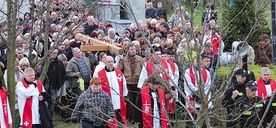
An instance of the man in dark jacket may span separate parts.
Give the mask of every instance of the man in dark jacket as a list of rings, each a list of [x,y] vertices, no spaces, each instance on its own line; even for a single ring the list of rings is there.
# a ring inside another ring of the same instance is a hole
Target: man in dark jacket
[[[85,34],[87,35],[91,35],[89,34],[91,33],[95,30],[98,29],[98,25],[95,24],[94,21],[95,20],[93,16],[88,16],[87,21],[87,23],[83,25]]]
[[[152,18],[156,18],[157,14],[157,12],[155,8],[153,6],[151,2],[150,1],[147,5],[147,8],[145,12],[146,18],[147,19]]]
[[[216,22],[217,17],[217,13],[213,10],[211,10],[211,5],[209,4],[206,5],[206,10],[203,12],[202,17],[202,26],[207,23],[211,20],[215,20]]]
[[[240,116],[238,119],[239,124],[238,122],[239,127],[244,128],[257,128],[262,118],[264,110],[264,104],[263,99],[257,96],[256,95],[257,90],[258,88],[257,84],[253,81],[249,81],[246,85],[246,95],[241,98],[238,99],[235,104],[235,109],[232,114]]]
[[[234,74],[236,78],[237,84],[230,86],[231,87],[227,89],[224,95],[225,95],[224,100],[223,98],[222,104],[227,110],[227,120],[230,122],[227,122],[227,127],[233,127],[238,122],[234,122],[235,117],[232,113],[234,109],[234,104],[236,100],[237,100],[246,94],[245,92],[245,88],[246,82],[245,84],[246,78],[246,74],[247,74],[245,70],[243,69],[238,69]]]
[[[162,16],[164,16],[166,21],[167,21],[167,18],[166,11],[162,6],[162,2],[158,2],[157,5],[158,9],[157,7],[157,15],[160,19],[160,16],[164,15]]]
[[[51,114],[53,114],[54,110],[54,108],[56,101],[57,94],[60,88],[64,83],[66,78],[66,71],[62,62],[57,59],[58,53],[58,49],[54,49],[51,54],[50,57],[51,64],[50,62],[47,74],[47,78],[49,79],[48,87],[45,86],[45,88],[50,95],[53,101],[54,101],[53,104],[49,105],[49,109],[51,110]]]

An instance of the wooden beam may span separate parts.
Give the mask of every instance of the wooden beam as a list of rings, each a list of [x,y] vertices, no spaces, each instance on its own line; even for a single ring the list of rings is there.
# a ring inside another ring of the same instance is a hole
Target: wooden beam
[[[95,49],[91,47],[98,45],[108,46],[108,50],[107,50],[103,50],[103,51],[107,51],[109,50],[110,51],[116,53],[123,54],[123,49],[114,45],[106,43],[96,39],[90,37],[79,33],[80,34],[76,34],[75,37],[78,41],[79,40],[86,42],[90,41],[89,42],[93,45],[83,49],[88,50],[89,48],[93,49]],[[96,51],[101,51],[100,49]],[[106,48],[101,48],[104,49]]]
[[[95,46],[89,45],[81,45],[80,47],[81,51],[108,51],[109,49],[109,47],[107,46],[101,46],[93,45]]]

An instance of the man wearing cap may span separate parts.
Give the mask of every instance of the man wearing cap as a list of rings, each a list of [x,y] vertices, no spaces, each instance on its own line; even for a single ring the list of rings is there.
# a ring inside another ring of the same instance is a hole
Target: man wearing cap
[[[257,96],[261,97],[264,101],[265,104],[268,104],[269,100],[276,88],[276,84],[274,79],[270,78],[270,69],[267,67],[263,67],[261,70],[261,77],[255,81],[258,86]],[[268,112],[266,116],[265,122],[269,123],[272,119],[276,111],[276,98],[274,98]]]
[[[246,76],[247,73],[246,72],[244,69],[238,69],[234,74],[236,78],[236,83],[238,83],[231,86],[226,91],[224,95],[225,95],[224,100],[223,98],[222,104],[227,110],[227,120],[229,120],[229,122],[227,122],[227,127],[231,127],[237,124],[235,123],[237,122],[232,121],[236,118],[232,115],[231,114],[234,109],[234,102],[246,94],[245,92]]]
[[[239,122],[237,125],[242,128],[249,128],[258,127],[259,124],[262,118],[264,110],[264,104],[263,99],[257,96],[256,95],[258,88],[257,84],[253,81],[249,81],[246,85],[246,95],[241,98],[238,99],[235,104],[235,109],[232,114],[237,116],[238,118],[239,116]]]

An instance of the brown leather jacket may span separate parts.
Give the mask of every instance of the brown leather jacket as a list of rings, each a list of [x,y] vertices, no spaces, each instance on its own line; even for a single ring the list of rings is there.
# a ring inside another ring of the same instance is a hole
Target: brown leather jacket
[[[134,74],[132,75],[131,69],[130,67],[130,63],[129,56],[127,55],[121,59],[120,60],[118,63],[117,68],[121,70],[123,73],[126,79],[128,85],[129,84],[136,84],[137,86],[139,79],[140,73],[144,64],[144,61],[142,57],[136,55],[134,56],[136,61],[135,70]]]

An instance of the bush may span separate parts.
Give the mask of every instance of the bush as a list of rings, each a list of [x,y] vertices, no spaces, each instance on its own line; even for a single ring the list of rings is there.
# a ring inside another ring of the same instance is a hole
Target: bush
[[[225,81],[228,75],[228,78],[231,77],[232,72],[233,68],[233,66],[229,66],[227,70],[227,67],[220,67],[217,71],[217,77],[221,83],[222,82],[223,82],[224,79]],[[258,79],[260,78],[261,74],[261,72],[262,66],[250,64],[248,65],[248,69],[254,73],[255,74],[255,78]],[[274,79],[276,78],[276,70],[274,69],[274,65],[268,65],[267,67],[271,68],[270,69],[270,77]]]
[[[225,50],[230,50],[231,48],[232,42],[236,41],[240,39],[244,39],[248,36],[248,38],[246,41],[254,48],[256,47],[258,43],[258,39],[259,35],[265,34],[270,35],[270,30],[267,22],[265,17],[266,17],[265,11],[269,2],[252,0],[234,0],[234,7],[230,7],[229,5],[224,5],[223,16],[223,26],[226,27],[223,33],[223,39],[226,45]],[[249,36],[249,32],[252,32]],[[230,23],[228,22],[231,21]]]

